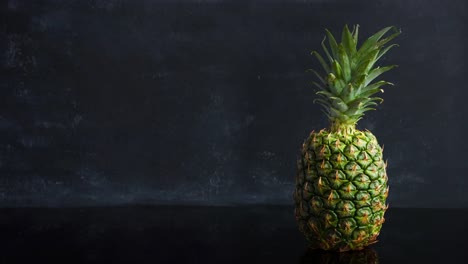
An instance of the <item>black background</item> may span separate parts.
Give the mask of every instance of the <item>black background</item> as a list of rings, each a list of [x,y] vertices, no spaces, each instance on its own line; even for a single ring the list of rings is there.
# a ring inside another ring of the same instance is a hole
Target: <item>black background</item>
[[[396,64],[401,66],[383,76],[394,84],[382,94],[386,101],[361,121],[357,127],[370,129],[385,146],[385,158],[389,159],[390,207],[468,207],[467,156],[467,81],[468,4],[465,0],[295,1],[148,1],[137,0],[53,1],[0,1],[0,206],[65,206],[138,204],[201,204],[292,203],[296,157],[303,140],[312,129],[320,129],[329,126],[318,105],[312,104],[315,90],[309,83],[315,78],[304,69],[320,67],[309,53],[315,49],[319,50],[325,26],[337,35],[345,24],[360,24],[361,39],[387,25],[395,25],[404,32],[395,40],[401,45],[382,58],[381,65]]]

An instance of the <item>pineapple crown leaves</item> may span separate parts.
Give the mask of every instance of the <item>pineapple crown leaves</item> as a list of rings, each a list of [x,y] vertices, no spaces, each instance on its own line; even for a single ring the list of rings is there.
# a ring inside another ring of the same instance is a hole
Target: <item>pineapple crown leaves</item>
[[[401,31],[392,26],[384,28],[368,38],[358,47],[358,39],[359,25],[354,26],[351,32],[345,24],[341,37],[341,41],[339,44],[330,31],[326,29],[326,35],[321,44],[324,52],[325,58],[319,53],[314,50],[311,54],[316,57],[326,74],[322,75],[313,69],[308,70],[316,75],[319,82],[312,82],[320,90],[317,92],[318,98],[313,101],[323,106],[325,113],[332,122],[338,124],[353,125],[359,121],[367,110],[375,110],[378,101],[380,104],[384,99],[373,96],[379,92],[383,92],[382,86],[387,85],[394,85],[384,80],[373,82],[379,76],[397,66],[393,65],[381,67],[374,67],[375,63],[392,48],[399,45],[395,44],[386,46],[386,44],[399,35]],[[393,31],[390,35],[386,33]]]

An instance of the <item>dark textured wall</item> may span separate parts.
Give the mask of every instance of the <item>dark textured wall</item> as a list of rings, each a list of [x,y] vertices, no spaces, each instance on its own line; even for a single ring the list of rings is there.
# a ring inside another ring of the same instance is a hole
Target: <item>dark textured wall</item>
[[[30,1],[8,0],[0,4],[0,206],[60,206],[103,205],[129,203],[193,203],[216,204],[265,203],[291,203],[296,157],[303,140],[311,130],[326,127],[327,123],[318,106],[313,104],[314,88],[309,84],[314,78],[303,70],[319,65],[308,52],[320,48],[325,26],[337,34],[344,24],[360,24],[363,37],[387,25],[396,25],[404,32],[397,40],[401,47],[393,50],[382,60],[381,64],[400,64],[399,68],[384,75],[397,86],[385,89],[385,103],[359,123],[359,128],[371,129],[385,146],[385,158],[389,159],[390,206],[447,207],[468,207],[468,200],[466,118],[468,114],[466,77],[468,73],[466,44],[468,40],[468,4],[465,0],[393,1],[183,1],[100,0],[90,1]]]

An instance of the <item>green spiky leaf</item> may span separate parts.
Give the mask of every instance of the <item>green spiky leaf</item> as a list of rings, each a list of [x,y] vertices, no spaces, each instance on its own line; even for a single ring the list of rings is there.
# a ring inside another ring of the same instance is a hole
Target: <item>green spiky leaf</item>
[[[356,45],[354,41],[354,39],[347,25],[346,24],[342,32],[342,43],[344,48],[346,52],[349,57],[352,57],[356,51]]]
[[[338,52],[338,45],[334,37],[328,29],[325,29],[326,33],[329,43],[330,48],[332,52],[333,58],[337,58]]]
[[[342,67],[343,80],[346,82],[348,82],[351,78],[351,67],[349,58],[347,54],[343,45],[344,44],[340,44],[338,50],[339,56],[339,60]]]
[[[359,25],[355,25],[353,29],[352,36],[353,34],[353,38],[355,45],[356,47],[358,43],[358,35],[359,29]]]
[[[377,58],[375,59],[378,60],[386,53],[392,48],[394,47],[398,47],[400,45],[396,44],[391,44],[393,45],[390,45],[387,47],[381,50],[380,51],[378,54]]]
[[[396,65],[390,65],[392,66],[388,66],[382,67],[383,68],[378,67],[370,71],[368,75],[364,84],[366,86],[370,84],[373,80],[385,72],[386,72],[398,66]]]
[[[370,37],[363,43],[358,52],[359,52],[361,56],[371,51],[375,48],[377,43],[387,32],[393,28],[396,29],[393,27],[386,27],[376,33]]]
[[[310,72],[314,73],[319,80],[323,85],[326,85],[326,83],[322,76],[314,70],[313,69],[309,69],[305,72]]]
[[[323,39],[321,44],[324,51],[326,55],[329,60],[330,63],[333,63],[334,59],[333,58],[330,54],[325,44],[326,37],[323,38],[325,39]]]
[[[330,69],[328,65],[323,58],[318,52],[314,51],[311,54],[315,56],[319,61],[325,71],[326,72],[330,72]]]

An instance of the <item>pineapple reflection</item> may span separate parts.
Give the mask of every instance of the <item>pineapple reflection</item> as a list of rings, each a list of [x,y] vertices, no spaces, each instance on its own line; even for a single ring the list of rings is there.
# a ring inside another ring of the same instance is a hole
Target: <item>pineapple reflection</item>
[[[329,251],[310,249],[308,250],[301,259],[301,264],[375,264],[379,263],[378,256],[377,252],[371,248],[367,248],[358,251],[336,252]]]

